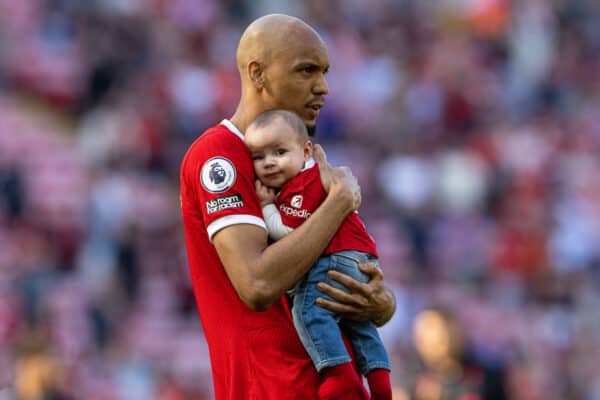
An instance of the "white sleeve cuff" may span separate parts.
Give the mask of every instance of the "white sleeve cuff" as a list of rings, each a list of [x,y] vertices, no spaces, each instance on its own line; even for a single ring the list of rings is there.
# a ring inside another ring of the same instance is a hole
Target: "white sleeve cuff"
[[[262,208],[263,214],[264,219],[270,236],[273,240],[279,240],[285,236],[293,231],[293,228],[287,226],[283,224],[279,211],[275,205],[271,203],[267,205]]]
[[[234,215],[228,215],[220,218],[210,223],[207,227],[208,236],[210,241],[212,242],[213,236],[219,231],[224,228],[228,226],[239,224],[249,224],[256,225],[263,228],[263,229],[267,230],[267,227],[265,223],[262,219],[252,215],[240,214]]]

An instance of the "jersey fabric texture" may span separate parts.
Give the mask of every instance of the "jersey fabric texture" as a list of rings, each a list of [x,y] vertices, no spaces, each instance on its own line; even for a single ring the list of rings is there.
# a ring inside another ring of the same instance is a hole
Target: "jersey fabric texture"
[[[284,184],[275,201],[281,216],[283,224],[292,228],[296,228],[304,222],[318,207],[326,197],[321,181],[318,166],[314,161],[310,160],[301,172]],[[361,251],[377,257],[376,243],[367,231],[357,212],[353,212],[344,221],[323,254],[328,255],[339,251],[352,250]]]
[[[242,135],[230,121],[224,120],[221,124],[209,129],[193,143],[183,159],[181,169],[181,202],[189,266],[198,308],[210,354],[216,400],[258,399],[263,400],[287,399],[300,400],[315,398],[319,380],[317,373],[299,339],[294,327],[287,300],[284,296],[265,312],[254,312],[240,300],[228,277],[211,240],[215,233],[227,226],[242,223],[253,224],[266,229],[258,198],[255,192],[253,164]]]

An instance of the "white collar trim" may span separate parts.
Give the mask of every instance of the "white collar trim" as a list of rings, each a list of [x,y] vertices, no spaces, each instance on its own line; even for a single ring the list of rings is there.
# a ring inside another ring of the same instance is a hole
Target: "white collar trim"
[[[233,133],[237,136],[243,141],[244,141],[244,136],[241,132],[232,122],[227,119],[223,119],[221,122],[221,124],[225,126]]]
[[[244,136],[241,132],[232,122],[227,119],[223,119],[220,124],[221,124],[227,127],[231,132],[237,136],[243,141],[244,141]],[[304,166],[301,171],[304,171],[313,167],[316,165],[314,158],[312,158],[307,161],[306,161]]]
[[[301,172],[309,169],[315,166],[316,164],[315,160],[312,158],[307,161],[306,161],[304,166],[301,170]]]

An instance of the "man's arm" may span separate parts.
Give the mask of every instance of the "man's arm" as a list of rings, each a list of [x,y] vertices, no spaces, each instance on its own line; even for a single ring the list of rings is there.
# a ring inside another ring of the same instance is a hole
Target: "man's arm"
[[[377,326],[381,326],[391,319],[396,307],[395,299],[392,292],[383,286],[383,276],[380,269],[370,264],[366,264],[360,267],[370,278],[368,283],[364,284],[351,278],[350,276],[333,271],[329,277],[346,283],[347,287],[352,288],[350,294],[327,284],[324,281],[321,287],[323,291],[328,291],[338,302],[333,302],[322,298],[316,303],[341,315],[346,319],[363,320],[372,320]],[[273,240],[279,240],[293,231],[294,229],[283,224],[281,214],[273,202],[275,197],[274,191],[257,181],[256,183],[257,193],[261,202],[264,219],[268,229],[269,235]]]
[[[329,277],[338,281],[350,289],[350,293],[338,289],[323,282],[319,287],[323,292],[328,294],[338,301],[335,302],[321,298],[317,299],[317,304],[341,315],[346,319],[361,320],[372,320],[377,326],[381,326],[390,320],[395,311],[396,303],[392,292],[383,286],[383,275],[380,269],[371,264],[360,265],[362,271],[371,277],[366,284],[353,279],[348,275],[332,270]],[[256,190],[263,205],[264,198],[263,214],[271,239],[279,240],[293,231],[293,228],[284,225],[279,211],[275,205],[267,202],[268,198],[260,190]]]
[[[241,224],[229,226],[215,234],[213,241],[230,280],[241,299],[251,308],[257,310],[265,310],[300,279],[322,253],[344,219],[353,209],[352,184],[344,183],[335,192],[331,192],[323,203],[306,222],[278,242],[267,247],[267,232],[259,227],[253,225]]]
[[[246,224],[231,225],[216,233],[213,238],[213,242],[231,282],[242,301],[254,310],[265,310],[301,278],[322,253],[347,215],[360,205],[360,189],[354,177],[347,168],[332,168],[327,162],[320,148],[315,154],[322,174],[326,175],[329,190],[326,198],[319,208],[303,224],[281,240],[269,246],[267,240],[267,232],[259,227]]]
[[[280,241],[267,248],[267,232],[256,226],[240,224],[227,227],[215,234],[213,241],[230,280],[241,299],[251,308],[257,310],[265,310],[287,290],[300,279],[322,253],[349,212],[354,211],[360,204],[360,190],[355,179],[347,168],[333,168],[328,164],[321,146],[315,145],[315,157],[319,164],[323,185],[328,191],[328,196],[318,209],[300,227]],[[392,293],[382,285],[383,276],[378,268],[371,266],[372,272],[368,269],[362,270],[372,277],[366,285],[345,275],[332,276],[350,289],[352,294],[329,293],[340,304],[331,302],[322,304],[325,308],[340,312],[347,318],[361,320],[371,320],[380,326],[389,320],[395,311],[396,304]],[[343,207],[347,207],[348,195],[352,198],[353,204],[350,211],[343,211]]]

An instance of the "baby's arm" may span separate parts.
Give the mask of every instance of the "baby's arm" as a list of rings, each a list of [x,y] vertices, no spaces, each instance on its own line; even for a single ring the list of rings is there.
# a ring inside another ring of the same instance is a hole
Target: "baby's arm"
[[[261,205],[264,219],[268,229],[270,237],[274,240],[279,240],[294,230],[294,229],[283,224],[281,216],[277,208],[274,203],[275,197],[275,191],[271,188],[264,185],[258,180],[256,182],[256,189]]]
[[[274,240],[278,240],[282,238],[293,231],[293,228],[287,226],[283,224],[282,220],[281,215],[275,204],[271,203],[262,207],[263,216],[269,232],[269,236]]]

